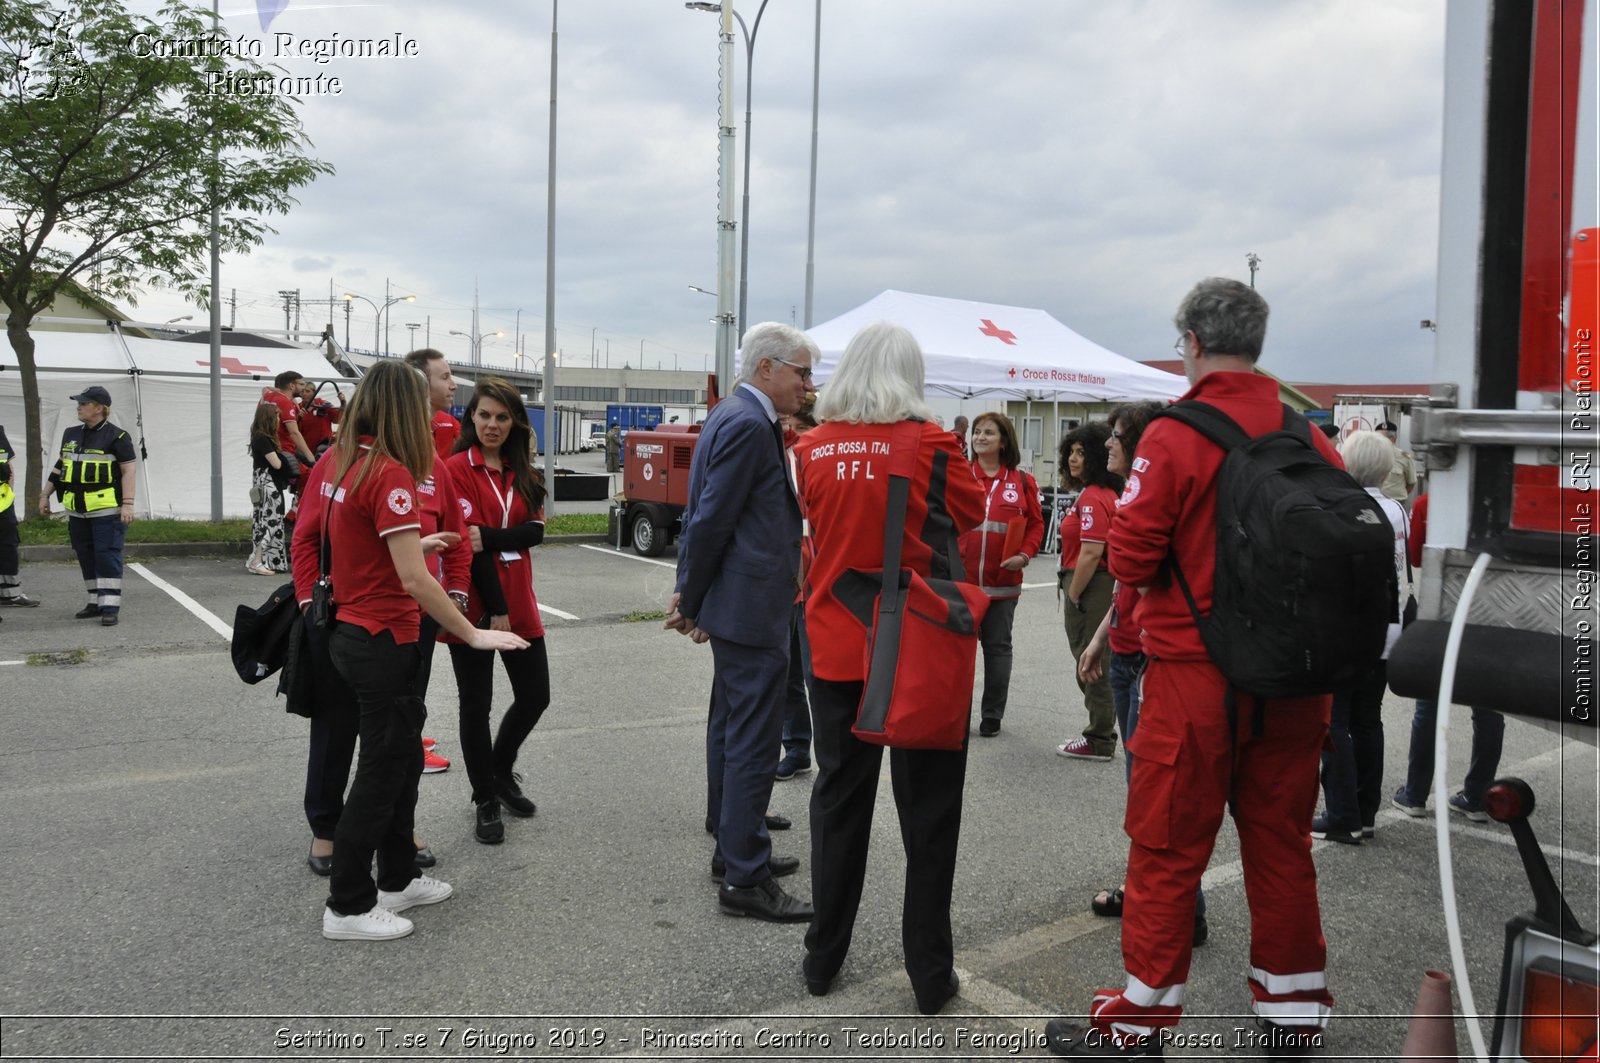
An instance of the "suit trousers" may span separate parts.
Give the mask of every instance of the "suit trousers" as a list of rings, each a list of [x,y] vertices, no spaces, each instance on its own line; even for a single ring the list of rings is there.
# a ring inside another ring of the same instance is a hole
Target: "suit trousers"
[[[806,687],[806,677],[809,672],[809,647],[806,639],[804,604],[797,601],[793,607],[794,619],[791,629],[789,669],[785,695],[786,703],[782,732],[783,757],[799,766],[809,765],[811,761],[812,722]]]
[[[708,815],[716,826],[717,845],[726,863],[726,883],[746,888],[770,878],[771,844],[764,820],[774,780],[773,752],[779,747],[789,658],[788,643],[775,647],[755,647],[714,637],[710,641],[715,663],[707,744]]]
[[[863,688],[863,682],[834,682],[811,677],[815,749],[819,772],[811,798],[813,920],[805,936],[808,974],[831,977],[844,964],[863,890],[883,747],[861,741],[851,733]],[[952,970],[953,952],[950,909],[959,837],[967,750],[955,751],[891,749],[889,755],[892,785],[907,862],[902,905],[902,937],[906,970],[918,999],[935,999]]]
[[[513,699],[503,717],[496,737],[491,743],[490,730],[495,652],[475,650],[463,644],[450,643],[449,650],[459,692],[459,731],[461,750],[471,785],[471,799],[476,805],[496,796],[496,777],[510,778],[520,747],[542,716],[550,701],[550,681],[544,638],[531,639],[528,649],[499,653],[510,681]]]
[[[377,890],[402,891],[419,873],[415,865],[414,816],[423,758],[420,740],[427,709],[413,688],[419,661],[418,643],[396,644],[388,631],[374,635],[357,625],[338,622],[329,642],[333,663],[356,696],[359,709],[360,748],[354,780],[337,823],[328,907],[340,915],[361,914],[376,906]],[[378,873],[375,883],[370,869],[376,853]]]

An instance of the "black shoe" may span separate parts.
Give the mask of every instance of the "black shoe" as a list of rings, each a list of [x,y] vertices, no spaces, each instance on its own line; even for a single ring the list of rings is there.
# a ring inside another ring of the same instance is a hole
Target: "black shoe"
[[[1209,936],[1209,928],[1207,919],[1204,914],[1196,914],[1194,922],[1192,945],[1197,948],[1206,944]]]
[[[1311,835],[1314,839],[1325,840],[1341,844],[1358,846],[1363,843],[1360,830],[1352,831],[1333,828],[1328,817],[1322,816],[1313,820]]]
[[[791,829],[792,823],[789,818],[781,815],[768,814],[764,817],[765,824],[769,831],[781,831]]]
[[[436,865],[437,859],[429,847],[424,846],[417,849],[414,862],[416,867],[420,869],[425,869],[430,868]]]
[[[979,733],[981,737],[992,737],[998,734],[1001,729],[1001,721],[997,718],[983,718],[980,724]]]
[[[102,612],[101,617],[101,625],[107,627],[118,625],[118,614],[110,612]]]
[[[476,805],[475,836],[479,842],[486,844],[500,844],[504,838],[504,830],[499,799],[492,798]]]
[[[810,773],[813,769],[811,762],[807,760],[785,757],[780,762],[774,776],[776,781],[787,781],[797,776]]]
[[[799,858],[790,856],[770,856],[767,866],[773,878],[783,877],[793,874],[798,870],[800,863]],[[713,879],[720,882],[724,880],[726,871],[725,859],[718,851],[713,854],[711,861],[711,875]]]
[[[825,975],[814,972],[814,954],[808,953],[802,963],[802,971],[807,989],[810,995],[819,997],[827,995],[831,988],[831,984],[837,973],[837,969],[832,973]]]
[[[1132,1058],[1163,1058],[1160,1042],[1154,1038],[1126,1039],[1120,1047],[1114,1043],[1111,1034],[1091,1026],[1087,1027],[1062,1018],[1049,1020],[1045,1028],[1047,1047],[1052,1054],[1065,1057]]]
[[[718,889],[718,906],[725,915],[747,916],[773,922],[809,922],[814,914],[813,905],[787,894],[775,880],[770,878],[753,886],[738,887],[725,883]]]
[[[307,865],[314,874],[324,877],[330,876],[333,866],[333,855],[320,856],[308,853],[306,860]]]
[[[519,785],[521,778],[520,774],[514,773],[507,776],[495,776],[495,786],[500,802],[508,812],[521,817],[532,817],[536,811],[536,804],[525,796]]]
[[[102,612],[101,607],[96,604],[85,605],[85,607],[74,614],[74,618],[79,619],[86,619],[100,616]]]
[[[917,1006],[920,1013],[924,1015],[934,1015],[939,1013],[947,1002],[954,998],[959,991],[960,982],[957,974],[952,970],[949,975],[946,983],[938,988],[931,996],[925,997],[919,994],[917,998]]]

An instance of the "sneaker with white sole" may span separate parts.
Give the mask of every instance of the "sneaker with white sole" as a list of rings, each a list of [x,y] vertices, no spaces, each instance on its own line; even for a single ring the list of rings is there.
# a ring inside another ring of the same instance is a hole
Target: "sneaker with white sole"
[[[339,915],[330,908],[324,910],[322,934],[325,938],[337,940],[391,940],[407,936],[413,932],[414,924],[409,920],[397,915],[380,904],[367,912],[354,915]]]
[[[449,898],[454,892],[449,884],[426,875],[419,875],[403,891],[378,891],[378,906],[393,912],[399,912],[415,907],[439,903]]]
[[[1424,818],[1427,814],[1427,809],[1424,803],[1414,803],[1409,791],[1403,787],[1394,794],[1391,802],[1393,806],[1408,816],[1414,818]]]
[[[426,751],[431,751],[435,749],[436,745],[436,740],[431,737],[423,736],[421,740],[422,748]]]
[[[1489,817],[1480,804],[1474,803],[1463,792],[1459,792],[1449,799],[1448,806],[1451,812],[1465,816],[1470,822],[1487,822]]]
[[[1082,738],[1074,738],[1055,748],[1057,755],[1067,758],[1097,761],[1110,761],[1113,757],[1112,752],[1100,753],[1095,752],[1089,742]]]
[[[428,774],[444,772],[450,768],[451,761],[432,750],[424,749],[424,760],[423,773]]]

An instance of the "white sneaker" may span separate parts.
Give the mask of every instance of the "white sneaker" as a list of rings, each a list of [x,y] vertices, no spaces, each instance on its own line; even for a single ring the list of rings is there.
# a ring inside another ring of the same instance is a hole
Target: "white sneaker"
[[[354,915],[339,915],[330,908],[324,908],[322,934],[325,938],[339,940],[392,940],[411,934],[415,925],[409,920],[397,915],[380,904],[367,912]]]
[[[426,875],[419,875],[404,890],[395,892],[378,890],[378,906],[393,912],[399,912],[414,907],[439,903],[449,898],[454,891],[449,884]]]

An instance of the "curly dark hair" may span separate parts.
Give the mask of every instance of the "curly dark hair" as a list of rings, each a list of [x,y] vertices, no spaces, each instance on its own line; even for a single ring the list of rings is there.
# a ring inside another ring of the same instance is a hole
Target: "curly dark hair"
[[[1091,421],[1079,426],[1068,433],[1061,441],[1058,452],[1059,468],[1064,479],[1070,476],[1067,472],[1071,450],[1074,444],[1082,445],[1084,474],[1080,481],[1086,486],[1094,485],[1103,486],[1120,493],[1123,487],[1123,478],[1107,470],[1107,445],[1112,430],[1107,423]]]
[[[1125,426],[1121,436],[1121,443],[1125,454],[1130,462],[1136,454],[1138,443],[1154,416],[1165,408],[1165,404],[1153,400],[1126,404],[1116,407],[1109,416],[1108,423],[1114,431],[1118,421],[1124,422]]]

